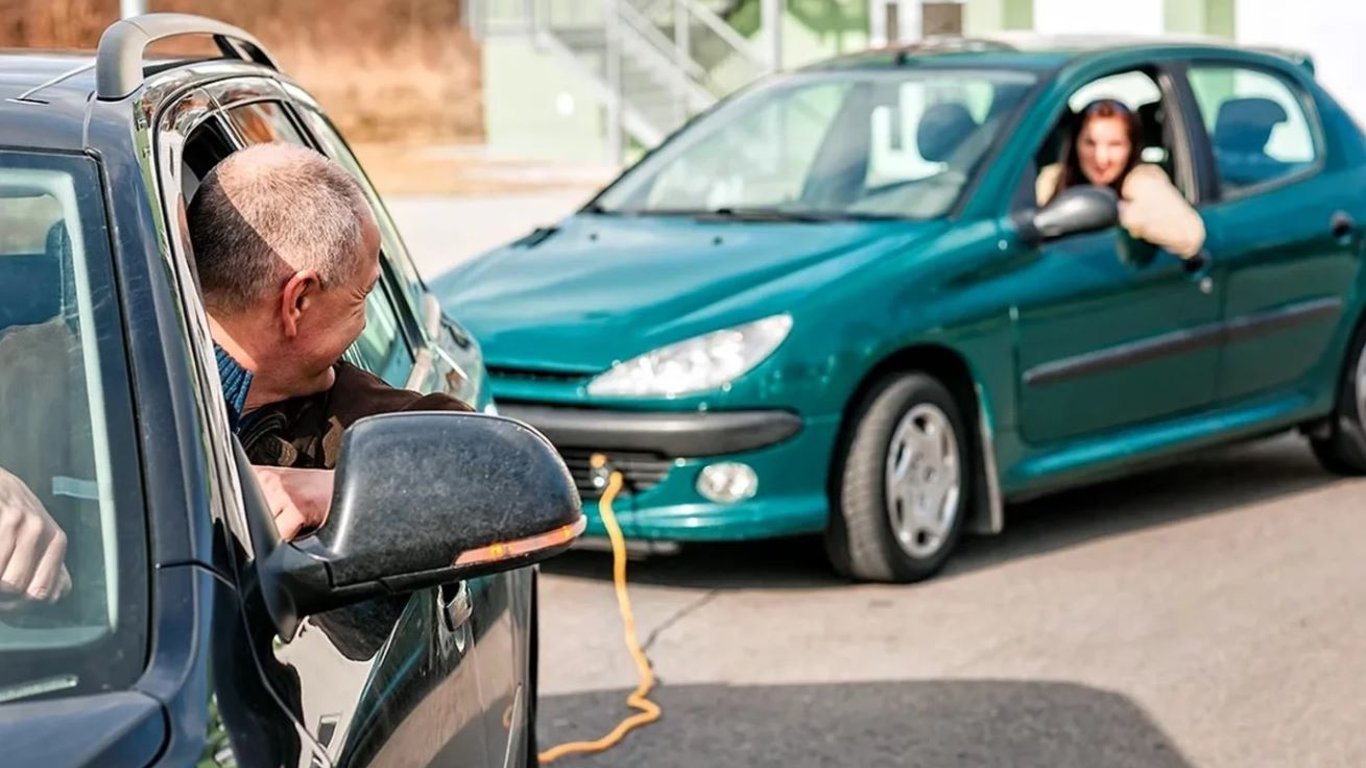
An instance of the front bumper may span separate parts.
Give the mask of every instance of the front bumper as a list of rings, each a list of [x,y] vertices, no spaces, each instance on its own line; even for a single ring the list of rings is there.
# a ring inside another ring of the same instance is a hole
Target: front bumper
[[[827,517],[826,477],[838,419],[805,419],[786,411],[700,412],[631,412],[508,403],[499,406],[501,414],[526,422],[543,433],[557,447],[578,484],[589,526],[587,536],[605,534],[595,501],[601,493],[590,466],[592,454],[603,454],[611,468],[622,471],[626,486],[613,508],[627,538],[664,541],[713,541],[752,539],[823,531]],[[729,505],[704,499],[695,487],[703,468],[718,461],[740,461],[752,467],[760,479],[756,497]]]
[[[634,412],[528,405],[503,405],[501,414],[531,424],[558,446],[591,446],[604,450],[650,452],[670,459],[704,455],[726,455],[759,449],[787,440],[802,429],[802,419],[791,412],[775,410],[723,412]]]

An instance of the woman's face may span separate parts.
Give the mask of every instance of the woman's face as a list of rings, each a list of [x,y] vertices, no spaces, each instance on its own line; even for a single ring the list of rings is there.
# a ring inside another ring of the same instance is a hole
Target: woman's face
[[[1125,119],[1120,116],[1108,117],[1093,117],[1087,120],[1079,137],[1077,146],[1081,170],[1090,183],[1102,186],[1109,186],[1119,179],[1127,166],[1132,149]]]

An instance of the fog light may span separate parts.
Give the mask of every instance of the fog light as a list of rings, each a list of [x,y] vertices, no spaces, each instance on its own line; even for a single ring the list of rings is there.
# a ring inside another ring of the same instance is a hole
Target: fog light
[[[740,463],[727,462],[710,465],[703,469],[697,481],[697,489],[700,494],[711,501],[719,503],[734,503],[755,497],[758,487],[758,480],[755,471],[747,465]]]

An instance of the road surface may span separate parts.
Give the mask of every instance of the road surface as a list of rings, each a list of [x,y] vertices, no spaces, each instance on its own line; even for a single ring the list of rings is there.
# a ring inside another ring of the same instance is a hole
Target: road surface
[[[1324,475],[1297,438],[1222,451],[1175,468],[1009,508],[1007,530],[1000,537],[972,539],[939,579],[913,586],[852,586],[830,576],[813,541],[697,547],[631,564],[631,596],[661,684],[656,696],[665,716],[601,758],[566,758],[565,766],[781,766],[788,768],[839,766],[1159,766],[1364,766],[1366,756],[1366,483]],[[624,697],[636,681],[622,642],[606,554],[574,552],[542,568],[541,746],[603,734],[625,713]]]

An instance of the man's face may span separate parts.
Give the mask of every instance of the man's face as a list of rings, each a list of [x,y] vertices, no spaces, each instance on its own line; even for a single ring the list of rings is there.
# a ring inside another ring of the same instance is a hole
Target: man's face
[[[333,379],[332,367],[363,332],[366,324],[366,300],[381,276],[379,256],[380,235],[372,215],[368,210],[361,213],[363,232],[362,244],[355,256],[355,269],[348,278],[307,292],[290,303],[296,313],[295,335],[288,339],[290,364],[300,375],[295,390],[300,394],[325,390],[331,386]]]

